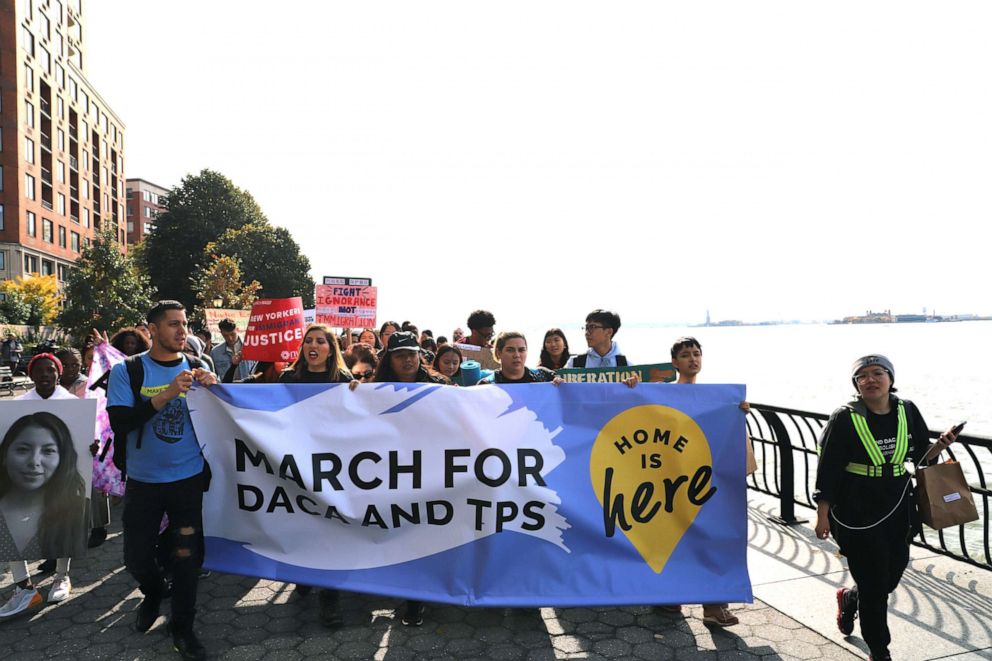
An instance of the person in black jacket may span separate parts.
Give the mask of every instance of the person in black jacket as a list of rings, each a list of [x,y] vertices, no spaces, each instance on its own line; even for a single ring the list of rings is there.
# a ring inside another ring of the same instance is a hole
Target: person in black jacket
[[[407,331],[398,331],[390,334],[384,353],[376,371],[374,381],[381,383],[413,383],[417,382],[441,384],[449,384],[448,379],[422,364],[421,347],[415,333]],[[408,600],[405,605],[404,612],[401,617],[401,623],[405,626],[419,626],[423,625],[424,603],[416,600]]]
[[[327,325],[313,324],[306,329],[296,362],[279,377],[279,383],[351,383],[354,379],[345,366],[336,336]],[[329,628],[339,628],[344,622],[340,606],[340,592],[335,589],[319,589],[318,596],[321,622]],[[298,585],[296,591],[304,597],[310,590],[312,586]]]
[[[933,449],[930,444],[928,428],[915,404],[895,396],[893,364],[884,356],[876,354],[859,358],[852,367],[852,382],[858,392],[857,399],[836,410],[823,430],[814,498],[818,502],[816,532],[818,538],[825,539],[832,533],[857,585],[852,589],[841,588],[836,592],[838,629],[847,636],[852,632],[856,613],[860,617],[862,635],[875,661],[891,659],[888,649],[891,638],[887,623],[887,596],[896,589],[909,560],[909,541],[920,529],[905,461],[918,465],[925,457],[932,459],[956,438],[953,429],[943,433]]]

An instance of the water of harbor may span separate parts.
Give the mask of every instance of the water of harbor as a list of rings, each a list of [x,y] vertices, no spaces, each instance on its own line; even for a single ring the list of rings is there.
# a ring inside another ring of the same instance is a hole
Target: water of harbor
[[[746,384],[749,401],[828,414],[854,396],[850,367],[857,357],[871,353],[883,353],[893,361],[900,396],[915,401],[930,428],[942,429],[967,419],[967,433],[992,437],[992,321],[844,325],[812,324],[722,327],[623,326],[615,339],[632,363],[669,362],[671,343],[681,335],[693,335],[703,344],[704,366],[699,382]],[[531,345],[530,364],[536,364],[545,328],[523,329]],[[575,325],[564,328],[573,353],[585,350],[583,333]],[[510,330],[502,325],[496,330]]]

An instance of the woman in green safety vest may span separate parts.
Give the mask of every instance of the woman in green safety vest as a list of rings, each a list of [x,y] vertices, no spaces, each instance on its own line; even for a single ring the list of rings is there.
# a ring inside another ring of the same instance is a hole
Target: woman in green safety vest
[[[887,624],[888,595],[896,589],[909,560],[909,540],[919,532],[919,522],[905,462],[919,463],[930,449],[928,426],[914,403],[895,396],[893,364],[884,356],[876,354],[859,358],[852,367],[852,382],[858,393],[857,399],[836,410],[831,416],[820,438],[820,453],[814,497],[818,504],[816,532],[818,538],[825,539],[832,533],[856,583],[853,589],[840,588],[836,591],[838,628],[845,635],[852,634],[855,616],[860,616],[862,636],[875,661],[891,659],[888,649],[891,638]],[[941,435],[937,444],[942,451],[956,438],[952,430]],[[936,458],[936,449],[927,456]]]

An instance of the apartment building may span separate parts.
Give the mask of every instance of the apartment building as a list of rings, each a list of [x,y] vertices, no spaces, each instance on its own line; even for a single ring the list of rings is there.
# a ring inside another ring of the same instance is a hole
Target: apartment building
[[[124,124],[86,78],[83,0],[0,0],[0,280],[26,274],[55,274],[62,282],[85,245],[100,231],[108,228],[126,251],[124,152]]]
[[[154,229],[156,217],[166,209],[168,190],[144,179],[132,178],[126,181],[127,200],[126,204],[127,212],[127,244],[132,245],[140,242]]]

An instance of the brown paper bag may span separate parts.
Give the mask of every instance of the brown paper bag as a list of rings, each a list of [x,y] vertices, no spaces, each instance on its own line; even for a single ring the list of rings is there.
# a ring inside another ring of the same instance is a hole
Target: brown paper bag
[[[757,464],[750,436],[746,434],[746,475],[751,475],[757,471]]]
[[[940,529],[955,526],[979,519],[973,497],[959,463],[949,461],[926,467],[920,467],[916,472],[918,506],[921,520],[933,529]]]

